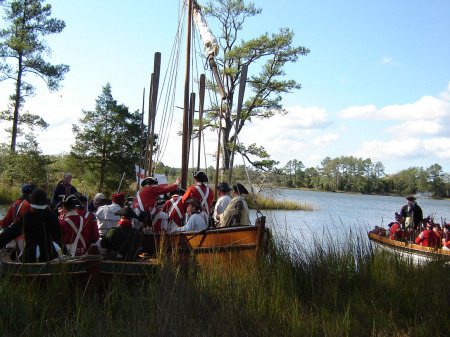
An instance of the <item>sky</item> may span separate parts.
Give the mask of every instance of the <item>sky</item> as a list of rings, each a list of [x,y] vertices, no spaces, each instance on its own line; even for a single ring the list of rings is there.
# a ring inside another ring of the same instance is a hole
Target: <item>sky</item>
[[[246,19],[240,38],[246,40],[287,27],[295,31],[294,45],[309,48],[310,54],[299,58],[298,62],[286,66],[286,79],[295,79],[303,88],[283,96],[283,105],[289,114],[262,120],[254,120],[243,128],[238,140],[247,145],[254,143],[264,146],[273,159],[282,167],[291,159],[301,160],[306,167],[316,167],[326,157],[353,156],[383,162],[387,175],[414,166],[426,168],[437,162],[445,172],[450,172],[450,22],[450,0],[381,0],[377,1],[333,0],[257,0],[254,4],[262,9],[262,14]],[[28,99],[24,110],[41,116],[50,124],[47,130],[38,132],[38,141],[45,154],[68,153],[74,142],[72,127],[82,116],[82,110],[94,110],[96,100],[106,83],[111,83],[113,98],[133,111],[141,109],[143,89],[148,90],[155,52],[161,52],[163,74],[171,50],[178,22],[179,1],[60,0],[47,2],[52,5],[52,16],[65,21],[66,27],[62,33],[45,37],[52,52],[49,62],[69,64],[70,68],[58,92],[50,93],[39,79],[27,78],[37,87],[35,97]],[[173,115],[172,134],[162,160],[165,165],[180,167],[181,138],[175,134],[182,118],[181,111]],[[0,109],[6,109],[13,82],[0,82]],[[209,131],[205,136],[205,150],[207,155],[215,153],[217,146],[217,134]],[[10,136],[3,130],[10,125],[0,123],[0,142],[10,143]],[[259,66],[250,66],[249,75],[259,73]],[[210,22],[211,30],[218,35],[218,29]],[[216,165],[208,155],[207,165]],[[175,104],[182,107],[181,94]],[[234,163],[241,164],[243,159],[237,158]]]

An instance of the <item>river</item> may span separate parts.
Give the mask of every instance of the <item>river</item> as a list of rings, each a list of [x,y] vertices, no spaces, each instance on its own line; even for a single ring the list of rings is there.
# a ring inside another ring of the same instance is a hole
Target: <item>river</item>
[[[277,191],[276,198],[296,201],[307,202],[313,205],[315,211],[268,211],[262,210],[263,215],[267,215],[267,226],[276,232],[287,233],[299,239],[322,236],[328,234],[333,236],[348,233],[350,230],[363,233],[373,229],[375,225],[387,227],[387,224],[394,220],[394,213],[400,210],[401,206],[406,204],[406,199],[402,197],[370,195],[350,194],[323,192],[284,189]],[[422,208],[424,216],[435,214],[435,220],[440,223],[446,219],[450,219],[450,201],[420,198],[416,201]],[[4,218],[9,205],[0,205],[0,218]],[[256,210],[250,210],[252,222],[256,217]]]

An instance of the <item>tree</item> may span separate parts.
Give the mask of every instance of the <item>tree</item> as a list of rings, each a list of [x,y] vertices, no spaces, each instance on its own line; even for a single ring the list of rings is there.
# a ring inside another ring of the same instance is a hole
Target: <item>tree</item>
[[[249,122],[254,118],[269,118],[277,113],[286,114],[281,103],[283,93],[288,93],[301,87],[295,80],[283,80],[285,73],[283,69],[288,62],[296,62],[299,56],[308,54],[309,50],[304,47],[292,47],[294,34],[289,28],[282,28],[278,33],[270,35],[266,33],[252,40],[238,42],[238,32],[243,29],[244,20],[261,13],[261,9],[255,7],[253,3],[245,4],[243,0],[219,0],[214,2],[210,1],[205,11],[207,15],[211,16],[218,20],[221,26],[221,30],[219,38],[219,43],[222,50],[222,54],[217,61],[223,69],[224,77],[223,81],[227,95],[226,111],[223,117],[222,134],[223,169],[228,170],[232,148],[230,145],[242,130],[245,124]],[[236,114],[233,110],[235,101],[234,99],[239,83],[241,71],[244,65],[256,67],[256,65],[261,65],[260,73],[248,77],[247,81],[253,94],[244,102],[238,125],[236,127]],[[218,109],[213,107],[209,113],[204,125],[214,128],[218,128]],[[274,163],[267,159],[267,152],[261,147],[251,144],[251,150],[260,150],[251,152],[251,154],[258,157],[265,156],[264,160],[258,163],[268,164],[271,169]],[[237,151],[246,153],[246,147],[242,144]]]
[[[46,188],[47,179],[50,168],[49,167],[51,163],[49,156],[43,155],[33,134],[31,132],[25,136],[25,142],[19,142],[17,145],[17,151],[13,152],[5,146],[0,147],[2,172],[5,176],[6,180],[21,184],[30,182],[41,188]]]
[[[127,107],[122,104],[119,105],[113,98],[109,82],[102,90],[102,93],[96,101],[96,106],[95,111],[83,111],[84,117],[79,120],[81,127],[77,125],[73,125],[73,132],[75,136],[75,144],[72,148],[71,155],[76,157],[86,170],[85,172],[90,175],[90,179],[97,182],[98,191],[103,191],[104,188],[111,190],[119,184],[121,172],[126,172],[128,177],[134,177],[134,165],[138,160],[139,153],[140,125],[141,117],[138,112],[130,113]]]
[[[443,175],[443,171],[442,167],[438,164],[436,163],[427,168],[426,170],[429,176],[433,190],[433,196],[436,197],[441,197],[443,193],[444,189]]]
[[[11,137],[11,150],[15,151],[17,134],[20,134],[19,125],[25,124],[30,127],[37,126],[44,128],[48,125],[41,117],[27,113],[20,115],[19,112],[25,102],[25,98],[34,95],[34,86],[23,80],[27,74],[32,74],[44,80],[49,90],[58,90],[65,74],[69,71],[69,66],[61,64],[53,65],[43,59],[43,55],[50,55],[51,50],[42,38],[46,35],[60,33],[65,27],[65,22],[51,17],[51,4],[43,4],[43,0],[17,0],[8,2],[5,8],[6,15],[5,19],[7,27],[0,31],[0,58],[4,61],[0,66],[0,81],[10,79],[15,82],[15,91],[10,97],[10,104],[8,110],[1,112],[0,119],[12,122]]]

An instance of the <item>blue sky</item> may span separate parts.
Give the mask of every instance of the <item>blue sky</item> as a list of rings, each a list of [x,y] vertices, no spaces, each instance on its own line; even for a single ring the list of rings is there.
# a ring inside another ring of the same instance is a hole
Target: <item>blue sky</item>
[[[287,78],[291,78],[302,84],[302,89],[284,96],[283,103],[289,113],[285,116],[276,116],[270,120],[255,120],[241,131],[240,140],[246,144],[257,143],[266,147],[272,158],[279,161],[281,166],[291,159],[301,160],[307,167],[319,165],[324,157],[353,156],[380,161],[385,165],[386,173],[393,173],[411,166],[427,167],[435,163],[441,164],[445,172],[450,172],[450,136],[447,130],[450,125],[450,0],[413,1],[399,0],[383,1],[327,1],[261,0],[254,3],[263,10],[261,14],[246,21],[241,37],[245,39],[256,37],[266,32],[275,33],[282,27],[290,27],[295,33],[294,44],[304,46],[312,50],[309,55],[286,67]],[[53,16],[66,21],[66,29],[60,34],[46,38],[53,51],[51,62],[69,64],[71,69],[63,83],[63,87],[58,93],[51,93],[37,80],[32,81],[37,85],[36,97],[27,100],[26,110],[41,115],[51,126],[45,131],[41,131],[38,138],[44,153],[68,152],[74,141],[70,126],[82,116],[81,111],[94,109],[96,100],[106,82],[110,82],[114,98],[134,110],[141,109],[143,87],[147,90],[155,52],[161,52],[164,69],[173,42],[180,1],[155,1],[83,0],[73,1],[52,1]],[[165,164],[180,167],[180,138],[174,135],[162,160]],[[11,92],[11,83],[0,82],[0,109],[6,108],[8,96]],[[216,148],[216,135],[212,132],[206,135],[206,153],[213,153]],[[10,141],[1,124],[0,141]],[[182,116],[175,116],[174,133]],[[249,74],[260,71],[255,67],[249,69]],[[218,33],[218,29],[210,21],[212,31]]]

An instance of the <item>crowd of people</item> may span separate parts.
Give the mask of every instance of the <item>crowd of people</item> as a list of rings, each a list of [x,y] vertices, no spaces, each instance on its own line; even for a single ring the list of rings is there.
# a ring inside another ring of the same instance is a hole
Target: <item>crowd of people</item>
[[[423,212],[421,208],[417,203],[415,197],[410,196],[406,198],[408,203],[401,207],[400,212],[395,212],[395,220],[389,224],[389,231],[387,234],[390,239],[400,241],[412,241],[416,244],[426,247],[439,248],[446,250],[450,250],[450,224],[447,223],[443,224],[443,229],[439,223],[435,223],[433,217],[423,217]]]
[[[219,183],[217,187],[219,196],[217,202],[213,203],[214,193],[208,185],[207,175],[201,170],[193,174],[194,184],[185,191],[179,187],[181,179],[177,178],[175,184],[165,187],[160,186],[156,177],[148,177],[142,180],[140,189],[135,196],[126,198],[125,193],[118,193],[111,195],[111,199],[106,199],[103,193],[96,193],[90,203],[86,196],[81,195],[71,183],[73,175],[66,173],[54,189],[51,199],[47,198],[46,192],[29,184],[21,185],[21,196],[10,207],[6,215],[0,222],[2,230],[0,234],[0,248],[9,247],[11,260],[19,259],[23,262],[45,262],[58,258],[82,256],[89,253],[93,247],[104,256],[131,261],[138,257],[143,231],[173,233],[187,231],[203,231],[211,227],[220,227],[250,224],[248,207],[243,195],[249,193],[241,183],[231,186],[224,182]],[[233,197],[227,195],[232,191]]]

